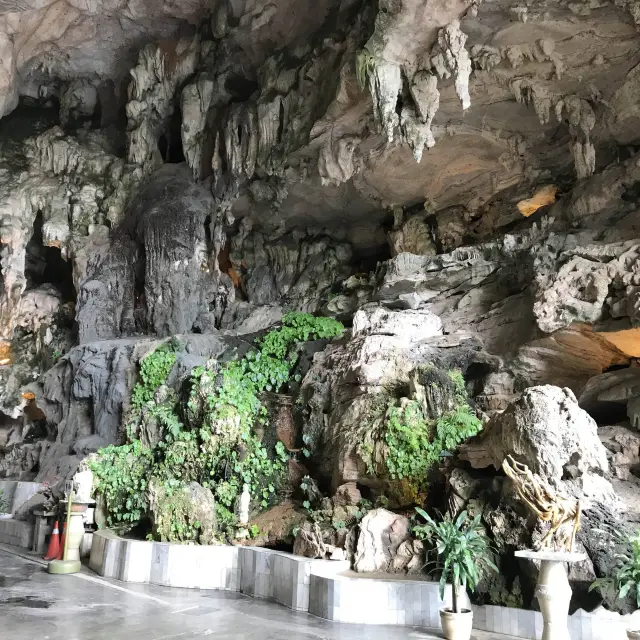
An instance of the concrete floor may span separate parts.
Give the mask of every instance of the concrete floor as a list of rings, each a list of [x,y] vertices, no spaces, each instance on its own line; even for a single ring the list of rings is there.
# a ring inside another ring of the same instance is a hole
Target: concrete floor
[[[73,576],[52,576],[46,573],[42,564],[16,555],[0,546],[0,640],[180,640],[210,637],[220,640],[242,639],[247,640],[407,640],[434,640],[442,636],[414,628],[339,624],[321,620],[310,615],[293,612],[277,604],[257,600],[233,593],[167,588],[150,585],[133,585],[99,578],[87,569]],[[497,636],[474,631],[473,640],[511,640],[506,636]]]

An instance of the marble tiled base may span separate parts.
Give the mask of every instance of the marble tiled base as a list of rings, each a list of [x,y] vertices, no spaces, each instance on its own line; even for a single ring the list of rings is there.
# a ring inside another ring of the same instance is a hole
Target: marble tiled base
[[[450,605],[450,588],[445,594],[445,602],[439,598],[439,587],[437,583],[419,580],[386,580],[330,575],[317,572],[311,578],[309,612],[319,617],[339,622],[354,623],[414,625],[435,629],[440,627],[439,609]],[[469,607],[469,602],[466,596],[462,606]]]
[[[11,519],[0,520],[0,542],[6,544],[17,546],[26,549],[31,549],[33,541],[34,529],[34,525],[26,522]]]
[[[275,601],[297,611],[309,611],[310,579],[314,569],[322,567],[333,574],[347,570],[349,562],[328,562],[308,559],[281,552],[265,549],[248,547],[184,545],[123,539],[106,530],[94,533],[89,565],[98,574],[128,582],[148,582],[164,586],[239,591],[251,596]]]
[[[107,530],[94,533],[89,566],[100,575],[129,582],[148,582],[166,586],[238,591],[253,597],[273,600],[296,611],[305,611],[322,618],[345,623],[406,625],[440,629],[439,610],[445,603],[440,600],[437,583],[424,581],[368,579],[344,575],[350,563],[312,560],[273,550],[249,547],[180,545],[121,539]],[[542,618],[539,612],[493,606],[474,607],[474,629],[532,640],[540,640],[542,633]],[[626,628],[631,625],[640,626],[640,612],[625,617],[600,609],[589,614],[581,610],[569,617],[571,640],[626,640]],[[450,604],[450,594],[445,593],[446,605]]]

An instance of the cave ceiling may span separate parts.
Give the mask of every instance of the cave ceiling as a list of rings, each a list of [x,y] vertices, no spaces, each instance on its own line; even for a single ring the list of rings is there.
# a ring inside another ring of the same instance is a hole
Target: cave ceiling
[[[202,136],[216,127],[213,111],[235,105],[267,105],[274,91],[284,98],[279,109],[288,110],[288,121],[279,124],[293,134],[277,147],[277,155],[241,171],[231,207],[235,219],[248,216],[268,226],[329,226],[357,247],[370,248],[385,243],[381,225],[392,207],[424,207],[434,212],[454,206],[463,207],[474,220],[497,200],[513,205],[547,183],[558,184],[561,194],[585,177],[630,154],[638,140],[640,82],[638,34],[634,18],[640,16],[635,2],[555,1],[381,0],[378,8],[352,0],[192,1],[58,0],[4,0],[0,2],[0,114],[11,114],[22,96],[40,100],[61,96],[71,83],[85,80],[94,86],[104,122],[117,123],[126,102],[130,73],[144,44],[193,38],[210,45],[199,47],[198,61],[177,81],[178,89],[204,73],[215,86]],[[364,51],[377,66],[364,90],[357,84],[357,53]],[[193,161],[209,168],[213,134]],[[426,89],[419,84],[429,75],[438,79]],[[206,180],[212,171],[205,168],[198,177]]]

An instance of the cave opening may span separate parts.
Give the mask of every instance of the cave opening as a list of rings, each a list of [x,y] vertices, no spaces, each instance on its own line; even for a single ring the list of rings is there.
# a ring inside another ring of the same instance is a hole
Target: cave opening
[[[224,89],[231,95],[231,102],[244,102],[250,99],[253,94],[259,89],[259,84],[255,81],[240,75],[230,75],[225,81]]]
[[[76,292],[73,280],[73,271],[71,262],[64,259],[60,248],[53,246],[45,246],[43,238],[43,227],[44,223],[42,211],[38,211],[33,226],[33,232],[26,248],[25,275],[27,282],[27,291],[47,284],[52,285],[59,291],[64,302],[74,302],[76,298]]]
[[[168,164],[179,164],[185,162],[185,158],[183,149],[181,131],[181,114],[180,109],[176,106],[164,132],[160,136],[158,140],[158,147],[163,161]]]

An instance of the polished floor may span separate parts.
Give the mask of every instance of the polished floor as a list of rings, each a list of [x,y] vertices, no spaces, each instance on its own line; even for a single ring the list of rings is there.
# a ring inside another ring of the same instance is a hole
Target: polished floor
[[[42,564],[16,555],[5,548],[0,548],[0,640],[185,640],[210,637],[216,640],[357,640],[434,640],[442,636],[416,628],[342,624],[327,622],[306,614],[296,613],[276,604],[257,600],[233,593],[166,588],[149,585],[135,585],[102,579],[87,570],[72,576],[52,576],[46,573]],[[476,632],[473,640],[510,640],[505,636],[498,636]]]

